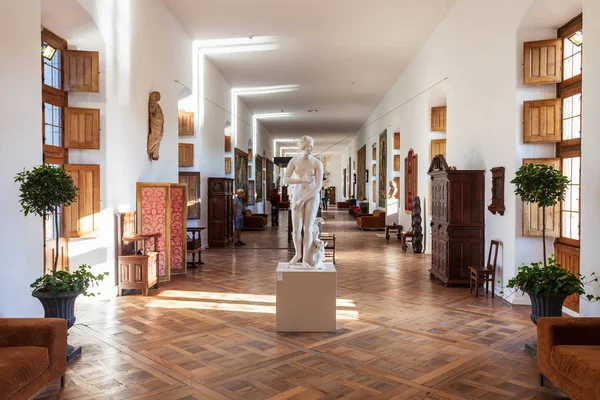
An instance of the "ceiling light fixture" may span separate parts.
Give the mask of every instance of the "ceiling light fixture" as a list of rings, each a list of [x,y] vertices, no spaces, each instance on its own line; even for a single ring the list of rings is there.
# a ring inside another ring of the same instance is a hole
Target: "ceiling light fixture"
[[[51,61],[57,49],[47,43],[43,43],[42,46],[42,56],[46,59]]]
[[[309,113],[313,112],[317,112],[320,110],[316,109],[309,109],[308,111]]]
[[[583,42],[583,34],[582,30],[578,30],[570,36],[569,35],[568,40],[572,42],[575,45],[580,47]]]

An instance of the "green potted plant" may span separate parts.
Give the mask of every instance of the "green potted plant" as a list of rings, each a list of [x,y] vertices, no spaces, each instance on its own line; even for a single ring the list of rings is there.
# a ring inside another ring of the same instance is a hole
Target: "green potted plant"
[[[515,184],[515,193],[520,196],[523,202],[532,203],[537,203],[542,210],[543,262],[533,263],[529,266],[523,265],[518,268],[517,275],[509,281],[507,287],[527,293],[531,299],[532,306],[531,319],[536,324],[538,317],[551,316],[561,316],[563,301],[571,294],[584,294],[583,283],[580,276],[570,273],[559,266],[553,256],[548,259],[546,253],[546,208],[554,206],[564,199],[569,181],[561,172],[548,165],[535,165],[531,163],[520,167],[511,183]]]
[[[35,167],[31,170],[25,170],[15,175],[15,182],[20,183],[20,195],[19,200],[25,216],[32,214],[45,218],[52,216],[57,250],[59,246],[59,236],[58,212],[62,206],[70,206],[77,198],[78,187],[76,187],[72,178],[64,169],[55,167],[46,164]],[[72,327],[75,322],[74,309],[75,300],[81,293],[85,296],[94,296],[87,290],[93,285],[104,279],[107,273],[96,275],[92,274],[88,265],[83,265],[73,272],[69,271],[68,267],[64,270],[58,270],[58,250],[54,255],[52,270],[31,284],[32,293],[42,304],[46,318],[62,318],[67,320],[68,328]],[[81,348],[75,348],[69,345],[68,359],[70,360],[80,354]]]

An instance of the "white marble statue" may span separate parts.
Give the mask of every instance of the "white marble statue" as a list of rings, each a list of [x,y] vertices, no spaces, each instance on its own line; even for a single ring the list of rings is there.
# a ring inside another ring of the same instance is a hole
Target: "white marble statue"
[[[315,219],[315,224],[313,234],[313,242],[315,249],[313,257],[313,261],[312,265],[316,268],[318,268],[322,266],[325,259],[325,247],[328,244],[320,239],[320,233],[319,224],[323,224],[324,222],[323,218],[320,217]]]
[[[292,185],[291,197],[292,207],[293,240],[295,251],[294,257],[290,260],[289,265],[296,265],[301,258],[303,258],[303,267],[314,268],[319,266],[314,264],[314,254],[315,250],[314,233],[316,228],[315,221],[320,202],[320,191],[323,180],[323,167],[321,162],[312,155],[314,140],[309,136],[303,136],[298,144],[301,150],[302,154],[292,158],[289,163],[283,180],[284,184]],[[302,257],[302,246],[304,256]]]

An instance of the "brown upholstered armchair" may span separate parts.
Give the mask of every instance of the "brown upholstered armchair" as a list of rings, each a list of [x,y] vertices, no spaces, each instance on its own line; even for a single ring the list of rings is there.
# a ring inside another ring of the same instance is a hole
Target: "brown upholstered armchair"
[[[243,230],[264,230],[267,226],[267,222],[268,218],[267,214],[254,214],[249,210],[245,210],[244,213],[244,223],[243,221],[244,226]]]
[[[538,341],[538,352],[537,357],[538,365],[541,375],[541,384],[543,385],[544,375],[574,400],[583,400],[600,399],[600,318],[575,318],[547,317],[538,319],[537,323]]]
[[[365,215],[359,215],[357,218],[357,225],[361,230],[368,229],[385,229],[386,221],[386,215],[385,211],[381,210],[374,210],[373,214]]]
[[[61,377],[61,385],[64,386],[64,376],[67,364],[67,323],[65,319],[42,318],[1,318],[0,323],[0,400],[11,400],[30,399],[57,378]]]

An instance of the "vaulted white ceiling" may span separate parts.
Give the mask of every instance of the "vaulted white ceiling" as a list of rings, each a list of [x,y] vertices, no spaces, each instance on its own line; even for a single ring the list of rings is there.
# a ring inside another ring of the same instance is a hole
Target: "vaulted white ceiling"
[[[281,112],[291,113],[290,117],[264,120],[264,124],[276,138],[292,138],[311,133],[317,142],[334,143],[358,131],[375,108],[453,5],[456,0],[169,0],[163,0],[194,40],[208,40],[270,37],[271,50],[264,51],[211,54],[210,59],[234,88],[298,85],[297,90],[271,94],[244,96],[244,101],[255,114]],[[309,113],[309,108],[319,111]]]

